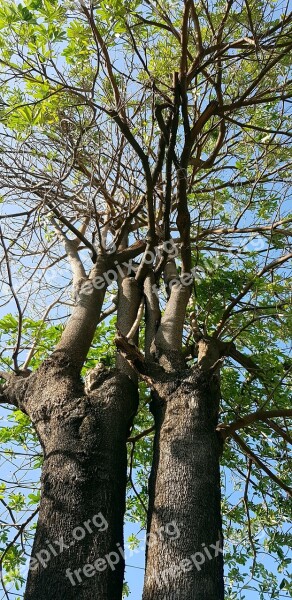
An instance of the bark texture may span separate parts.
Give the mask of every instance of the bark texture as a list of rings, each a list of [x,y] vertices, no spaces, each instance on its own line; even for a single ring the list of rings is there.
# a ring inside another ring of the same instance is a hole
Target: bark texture
[[[114,370],[97,370],[96,378],[90,381],[90,389],[86,395],[77,369],[72,366],[62,352],[56,353],[44,363],[27,387],[24,405],[36,428],[44,453],[44,462],[42,476],[40,513],[33,547],[31,563],[24,600],[121,600],[124,564],[121,552],[123,544],[123,521],[125,506],[126,468],[126,439],[138,403],[136,387],[126,375]],[[100,570],[89,566],[83,570],[85,565],[92,565],[100,558],[106,561],[96,563]],[[106,558],[108,554],[117,563],[113,566]]]
[[[194,370],[177,373],[165,373],[154,386],[155,390],[153,397],[152,408],[155,418],[156,430],[153,465],[149,486],[149,508],[148,527],[149,543],[147,551],[147,562],[143,600],[224,600],[223,578],[222,535],[220,508],[220,483],[219,460],[222,447],[216,430],[220,394],[219,375],[211,369],[205,371],[198,366]]]

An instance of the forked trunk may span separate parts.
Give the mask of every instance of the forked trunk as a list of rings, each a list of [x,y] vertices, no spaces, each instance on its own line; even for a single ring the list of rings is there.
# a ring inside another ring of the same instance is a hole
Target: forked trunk
[[[221,445],[215,430],[216,428],[220,393],[219,376],[211,370],[203,371],[197,367],[192,371],[165,375],[162,381],[155,386],[153,409],[156,425],[156,434],[154,446],[154,459],[150,483],[150,503],[149,508],[147,562],[143,600],[224,600],[223,577],[222,538],[220,502],[220,482],[219,461]]]
[[[96,380],[90,383],[93,388],[85,395],[82,382],[77,380],[74,369],[54,358],[45,362],[27,391],[26,408],[36,427],[44,452],[40,510],[25,596],[26,600],[121,600],[124,568],[123,549],[123,521],[125,505],[126,473],[126,441],[131,421],[137,407],[137,396],[136,387],[127,376],[115,371],[97,370]]]

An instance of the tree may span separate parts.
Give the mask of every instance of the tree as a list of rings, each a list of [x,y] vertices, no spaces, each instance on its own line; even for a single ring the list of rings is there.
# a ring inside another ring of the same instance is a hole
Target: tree
[[[15,303],[18,318],[8,314],[1,320],[4,343],[1,404],[10,405],[19,428],[4,428],[2,441],[35,442],[34,430],[42,450],[41,499],[24,600],[67,598],[121,600],[124,574],[123,529],[127,485],[135,490],[128,503],[130,518],[142,520],[147,502],[147,559],[143,599],[217,600],[237,598],[240,588],[255,585],[262,599],[268,590],[276,598],[292,589],[286,577],[288,532],[284,525],[289,510],[284,497],[292,495],[287,447],[291,440],[287,423],[292,414],[288,399],[291,365],[288,354],[290,309],[287,279],[292,216],[288,209],[289,157],[289,51],[291,47],[291,15],[282,3],[163,1],[59,2],[55,0],[31,0],[17,5],[9,1],[1,9],[1,173],[3,212],[1,216],[2,270],[7,284],[4,307]],[[220,460],[226,474],[234,469],[244,481],[242,496],[230,505],[228,489],[221,502]],[[266,544],[285,576],[280,581],[260,562],[258,538],[263,522],[270,536]],[[2,562],[11,574],[21,560],[20,539],[24,526],[3,551]],[[235,541],[225,552],[230,576],[223,592],[223,534]],[[148,492],[141,471],[148,462],[152,465]],[[237,564],[250,565],[248,581]],[[127,480],[127,444],[131,472]]]

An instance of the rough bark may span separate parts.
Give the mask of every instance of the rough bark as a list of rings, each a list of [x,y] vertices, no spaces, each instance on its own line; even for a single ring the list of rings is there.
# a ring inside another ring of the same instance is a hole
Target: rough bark
[[[121,600],[124,568],[124,560],[122,556],[126,479],[126,441],[133,416],[137,409],[137,388],[126,375],[114,370],[97,371],[96,381],[90,381],[90,389],[86,395],[77,369],[70,364],[63,352],[57,352],[44,363],[28,385],[23,405],[35,426],[43,449],[44,457],[41,485],[41,504],[24,600],[94,600]]]
[[[149,544],[147,550],[147,561],[143,600],[224,600],[223,578],[222,535],[220,505],[220,483],[219,460],[222,447],[216,429],[220,394],[219,375],[211,369],[205,371],[198,366],[191,371],[164,374],[159,382],[154,385],[155,390],[152,405],[156,428],[153,464],[149,485],[149,505],[148,526]]]

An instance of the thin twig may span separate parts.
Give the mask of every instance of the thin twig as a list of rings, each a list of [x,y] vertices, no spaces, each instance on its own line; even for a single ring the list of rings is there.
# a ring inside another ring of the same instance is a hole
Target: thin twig
[[[11,272],[9,258],[1,226],[0,227],[0,235],[5,257],[8,277],[8,284],[10,288],[11,292],[16,304],[19,316],[18,323],[18,331],[16,344],[13,353],[12,357],[13,359],[15,372],[18,373],[19,371],[18,358],[18,354],[20,349],[22,328],[23,316],[20,304],[13,286],[12,274]]]
[[[247,456],[249,456],[257,466],[261,469],[280,487],[292,498],[292,489],[288,486],[271,471],[245,443],[235,432],[232,435],[233,438],[239,446],[240,446]]]
[[[248,489],[250,481],[251,474],[252,462],[253,462],[251,458],[249,458],[248,463],[248,467],[245,487],[243,500],[245,505],[248,525],[248,535],[251,546],[253,553],[253,561],[251,573],[251,578],[249,579],[252,579],[254,574],[256,562],[257,554],[256,548],[254,543],[252,534],[250,514],[248,502]]]
[[[154,431],[155,431],[155,426],[153,426],[149,428],[140,433],[133,437],[128,438],[127,442],[135,443],[137,441],[147,436]]]
[[[22,533],[26,527],[39,511],[39,505],[28,518],[19,528],[18,532],[12,540],[5,549],[0,558],[0,570],[3,564],[3,561],[6,555],[10,549],[21,535],[22,535]]]

